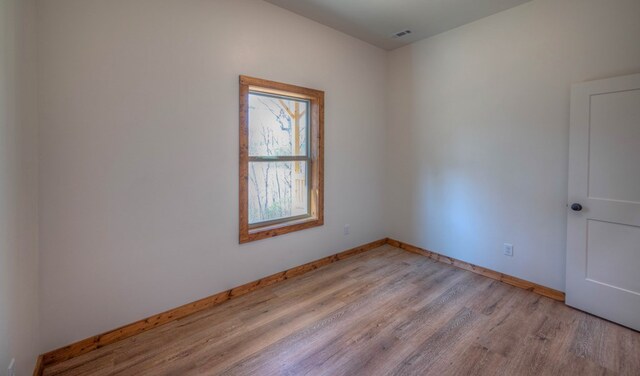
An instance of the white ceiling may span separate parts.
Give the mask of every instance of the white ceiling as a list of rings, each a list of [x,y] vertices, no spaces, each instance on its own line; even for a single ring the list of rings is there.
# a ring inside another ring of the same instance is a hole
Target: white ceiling
[[[336,29],[387,50],[391,50],[499,12],[524,3],[531,0],[265,0],[271,3]],[[413,33],[394,40],[391,35],[408,28]]]

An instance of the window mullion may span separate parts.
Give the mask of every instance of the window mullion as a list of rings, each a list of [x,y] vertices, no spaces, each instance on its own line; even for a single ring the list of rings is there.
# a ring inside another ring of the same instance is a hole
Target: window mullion
[[[250,156],[249,159],[250,162],[286,162],[305,161],[309,161],[312,159],[308,156],[304,155],[302,156]]]

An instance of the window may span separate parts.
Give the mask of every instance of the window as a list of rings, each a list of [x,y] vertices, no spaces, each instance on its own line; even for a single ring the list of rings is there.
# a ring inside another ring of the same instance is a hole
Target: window
[[[323,145],[324,95],[321,91],[244,76],[240,77],[240,242],[243,243],[323,225]]]

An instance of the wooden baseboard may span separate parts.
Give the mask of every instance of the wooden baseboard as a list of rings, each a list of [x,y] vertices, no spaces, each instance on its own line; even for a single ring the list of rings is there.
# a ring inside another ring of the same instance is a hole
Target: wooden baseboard
[[[382,239],[357,247],[274,274],[270,276],[263,278],[170,310],[98,335],[77,342],[40,355],[34,375],[41,376],[43,368],[75,357],[146,331],[159,326],[176,320],[250,292],[293,277],[298,276],[321,267],[373,249],[386,244],[388,239]]]
[[[437,261],[444,263],[494,279],[541,295],[561,302],[565,302],[565,293],[557,290],[515,277],[488,269],[434,252],[389,238],[387,238],[387,244],[407,251],[425,256]]]

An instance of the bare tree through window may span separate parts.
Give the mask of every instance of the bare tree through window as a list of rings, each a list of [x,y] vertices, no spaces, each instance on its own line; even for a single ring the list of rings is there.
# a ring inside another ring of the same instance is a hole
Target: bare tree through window
[[[308,101],[268,95],[260,93],[249,93],[249,155],[251,159],[249,166],[249,223],[253,224],[277,220],[283,218],[309,215],[308,201],[307,161],[308,157]]]

